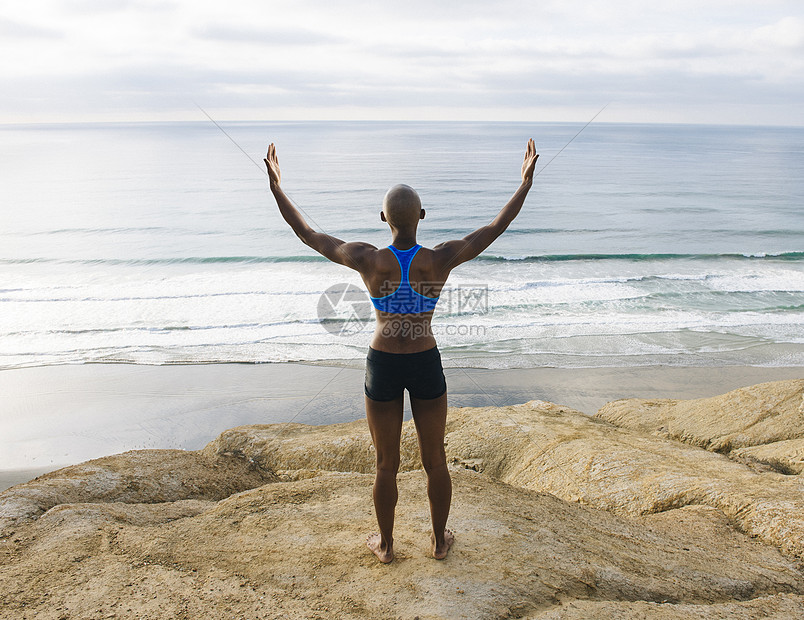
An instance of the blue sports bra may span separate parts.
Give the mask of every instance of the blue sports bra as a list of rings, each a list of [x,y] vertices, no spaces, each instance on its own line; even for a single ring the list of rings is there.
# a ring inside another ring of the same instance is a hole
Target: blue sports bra
[[[399,263],[401,272],[401,280],[397,289],[390,294],[380,297],[370,297],[374,307],[382,312],[396,314],[417,314],[432,311],[438,302],[438,297],[433,298],[420,294],[411,287],[409,280],[409,270],[411,262],[418,251],[422,246],[418,244],[407,250],[400,250],[391,245],[387,247],[393,252]]]

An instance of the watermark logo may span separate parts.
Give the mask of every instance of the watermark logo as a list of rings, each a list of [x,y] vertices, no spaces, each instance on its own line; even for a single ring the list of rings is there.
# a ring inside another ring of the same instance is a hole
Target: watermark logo
[[[319,298],[317,309],[318,318],[324,329],[333,335],[348,336],[361,332],[372,320],[372,303],[364,289],[353,284],[339,283],[328,288]],[[448,315],[475,315],[489,313],[488,285],[464,285],[453,287],[443,287],[439,284],[422,283],[421,288],[429,298],[440,292],[437,313]],[[383,328],[383,335],[415,339],[426,335],[441,333],[448,335],[480,336],[485,334],[485,327],[465,324],[456,325],[450,324],[425,325],[409,320],[405,314],[386,323]]]
[[[317,309],[318,317],[324,329],[329,333],[340,336],[348,336],[362,331],[372,318],[372,305],[365,291],[353,284],[339,283],[328,288],[319,298]]]
[[[476,284],[474,285],[464,285],[453,287],[443,287],[439,301],[439,309],[450,314],[487,314],[489,309],[488,300],[488,285]]]

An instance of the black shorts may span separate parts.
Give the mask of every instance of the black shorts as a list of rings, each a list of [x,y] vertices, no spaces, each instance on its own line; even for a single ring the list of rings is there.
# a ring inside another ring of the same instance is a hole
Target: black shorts
[[[369,349],[367,357],[364,389],[366,396],[377,401],[390,401],[402,396],[406,388],[411,396],[420,399],[434,399],[443,395],[447,389],[440,354],[436,346],[426,351],[404,354],[391,353]]]

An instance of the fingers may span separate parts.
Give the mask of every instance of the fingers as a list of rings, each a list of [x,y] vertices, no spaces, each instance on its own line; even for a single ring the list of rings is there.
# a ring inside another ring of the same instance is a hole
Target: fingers
[[[526,160],[530,158],[538,159],[539,155],[536,151],[535,141],[531,138],[528,141],[526,149],[525,158]]]
[[[523,181],[532,181],[533,179],[535,166],[539,156],[536,150],[536,146],[534,141],[531,137],[528,141],[522,167],[522,175]]]
[[[529,139],[527,144],[525,156],[525,160],[534,157],[539,157],[536,153],[536,149],[534,139]]]

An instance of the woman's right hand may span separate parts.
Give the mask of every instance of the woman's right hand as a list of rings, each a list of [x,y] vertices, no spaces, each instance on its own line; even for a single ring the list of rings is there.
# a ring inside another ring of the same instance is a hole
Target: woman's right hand
[[[276,153],[275,145],[271,143],[268,148],[267,154],[264,160],[272,187],[279,187],[281,178],[281,174]]]

